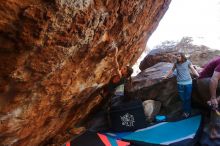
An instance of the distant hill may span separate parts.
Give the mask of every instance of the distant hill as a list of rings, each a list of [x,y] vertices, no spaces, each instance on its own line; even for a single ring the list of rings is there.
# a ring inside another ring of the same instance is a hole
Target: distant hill
[[[141,61],[140,66],[139,65],[140,70],[143,70],[152,66],[159,62],[175,62],[175,56],[178,52],[182,52],[186,54],[190,61],[191,60],[193,64],[200,66],[202,66],[208,62],[210,60],[218,56],[220,56],[220,51],[218,50],[214,50],[206,46],[202,45],[197,45],[193,44],[193,39],[190,37],[183,37],[179,42],[171,41],[167,41],[163,42],[157,46],[147,54],[145,58]]]

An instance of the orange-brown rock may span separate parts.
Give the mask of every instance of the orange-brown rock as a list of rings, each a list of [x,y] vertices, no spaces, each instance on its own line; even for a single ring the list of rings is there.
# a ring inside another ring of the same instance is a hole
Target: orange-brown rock
[[[27,146],[47,145],[60,144],[66,140],[65,137],[58,136],[69,127],[77,127],[102,100],[101,96],[95,96],[96,91],[102,86],[107,83],[111,75],[115,73],[113,59],[114,50],[111,49],[113,44],[117,45],[119,49],[119,54],[118,58],[120,66],[134,63],[143,51],[145,47],[147,40],[158,24],[168,7],[170,0],[62,0],[3,0],[0,4],[0,145]]]

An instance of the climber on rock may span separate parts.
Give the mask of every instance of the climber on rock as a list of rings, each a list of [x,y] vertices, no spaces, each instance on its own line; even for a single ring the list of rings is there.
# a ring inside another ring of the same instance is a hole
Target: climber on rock
[[[111,97],[116,96],[126,96],[125,88],[124,88],[126,83],[131,83],[131,74],[133,73],[133,69],[129,66],[122,67],[120,70],[119,64],[117,58],[118,60],[118,46],[117,48],[114,44],[113,46],[115,50],[114,58],[114,62],[116,69],[116,75],[113,75],[108,83],[104,89],[102,93],[102,94],[104,97],[109,96]]]

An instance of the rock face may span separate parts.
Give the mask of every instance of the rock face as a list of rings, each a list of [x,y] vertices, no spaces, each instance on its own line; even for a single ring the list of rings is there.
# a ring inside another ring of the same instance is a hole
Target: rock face
[[[181,102],[178,97],[177,87],[176,82],[176,80],[174,76],[172,76],[168,79],[165,80],[161,77],[164,75],[170,70],[171,70],[174,64],[171,63],[161,62],[143,71],[136,76],[132,79],[132,86],[129,90],[131,96],[142,99],[143,100],[153,100],[160,101],[162,104],[162,111],[163,113],[172,115],[173,114],[181,109]]]
[[[119,54],[118,58],[120,66],[134,63],[143,51],[147,40],[158,24],[168,7],[170,0],[125,0],[121,1],[117,0],[111,1],[103,0],[5,0],[0,3],[0,104],[0,145],[31,146],[56,144],[61,145],[65,140],[61,137],[55,137],[70,127],[76,127],[80,125],[81,121],[87,117],[93,108],[97,106],[102,100],[101,96],[96,96],[97,89],[106,84],[110,77],[115,73],[113,61],[114,50],[111,49],[114,43],[119,47]]]
[[[173,53],[159,53],[152,55],[150,54],[145,57],[141,62],[139,68],[142,72],[143,71],[148,68],[151,67],[156,64],[160,62],[167,62],[174,63],[176,61],[175,57]]]

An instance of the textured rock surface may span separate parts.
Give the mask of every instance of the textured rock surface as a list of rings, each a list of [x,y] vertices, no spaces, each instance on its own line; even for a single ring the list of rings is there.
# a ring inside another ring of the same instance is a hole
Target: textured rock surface
[[[169,62],[173,63],[176,61],[175,56],[180,50],[181,52],[181,48],[175,48],[170,50],[166,49],[162,51],[158,50],[153,50],[151,54],[151,52],[141,61],[140,66],[139,65],[140,70],[145,70],[145,69],[154,65],[160,62]],[[187,54],[190,55],[189,58],[189,59],[192,63],[196,65],[201,66],[205,65],[210,60],[214,58],[215,57],[220,56],[220,51],[218,50],[212,50],[205,46],[199,46],[193,45],[191,44],[187,50]]]
[[[134,97],[139,98],[143,100],[153,100],[160,101],[162,104],[162,112],[166,113],[167,114],[172,114],[180,110],[181,108],[181,103],[178,97],[177,89],[176,80],[174,76],[172,76],[168,79],[165,80],[161,77],[164,75],[170,70],[172,69],[173,65],[172,63],[161,62],[145,70],[140,73],[135,77],[132,80],[132,85],[134,86],[129,89],[130,94]]]
[[[80,123],[102,99],[100,96],[95,96],[96,90],[108,81],[111,75],[115,73],[111,46],[115,43],[119,49],[119,65],[133,64],[144,50],[147,40],[158,24],[168,7],[170,0],[115,0],[111,1],[107,0],[6,0],[0,2],[0,104],[0,145],[8,145],[23,146],[48,145],[59,142],[65,142],[64,138],[61,133],[70,127],[80,125]]]

